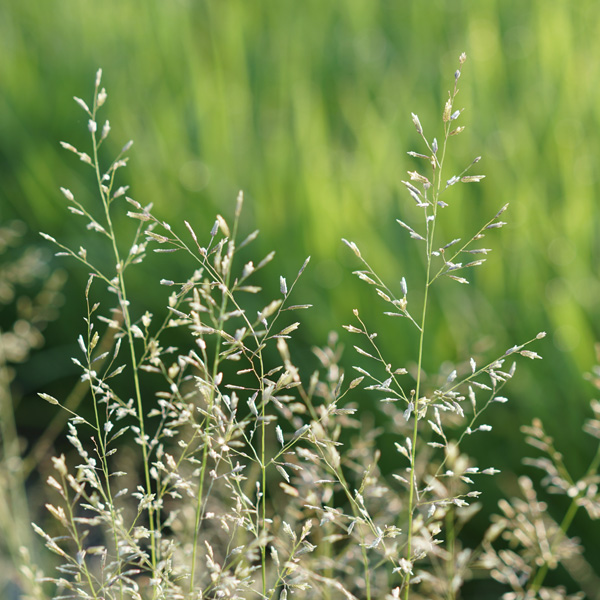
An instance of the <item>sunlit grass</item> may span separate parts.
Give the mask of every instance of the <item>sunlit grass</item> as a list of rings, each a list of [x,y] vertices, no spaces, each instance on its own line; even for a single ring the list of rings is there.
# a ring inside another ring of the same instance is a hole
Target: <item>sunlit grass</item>
[[[366,293],[347,277],[350,262],[339,240],[344,236],[368,245],[379,259],[383,276],[399,279],[414,262],[403,259],[410,249],[393,226],[402,192],[399,182],[407,165],[406,149],[414,144],[403,124],[416,105],[422,114],[436,114],[444,88],[440,74],[449,71],[459,50],[466,49],[472,61],[461,89],[465,123],[477,131],[477,150],[485,156],[480,168],[489,177],[483,191],[470,191],[451,216],[447,227],[462,227],[466,236],[488,208],[510,202],[510,224],[496,244],[492,267],[478,274],[470,302],[448,290],[431,300],[454,315],[451,321],[438,317],[429,324],[438,331],[430,362],[453,351],[458,355],[485,342],[471,333],[483,322],[498,346],[543,328],[549,332],[544,363],[515,386],[514,418],[523,423],[534,413],[562,414],[566,402],[570,408],[550,432],[570,440],[579,429],[587,395],[579,375],[590,368],[594,342],[600,335],[597,306],[600,289],[597,274],[599,227],[598,209],[599,113],[596,90],[600,51],[595,2],[468,2],[389,3],[357,0],[336,6],[315,2],[182,2],[162,3],[104,2],[102,12],[79,0],[59,11],[54,3],[12,2],[0,6],[0,34],[9,60],[1,61],[0,130],[0,219],[17,216],[29,222],[32,231],[61,229],[78,244],[78,233],[62,220],[56,181],[77,179],[57,149],[56,139],[83,137],[63,99],[79,92],[92,71],[102,65],[108,88],[119,92],[112,125],[137,142],[128,177],[139,201],[154,202],[157,213],[172,211],[203,218],[223,209],[217,199],[233,197],[241,187],[247,191],[247,218],[262,229],[263,250],[280,245],[271,240],[286,239],[281,266],[291,269],[307,254],[314,256],[306,278],[312,301],[321,307],[308,326],[321,339]],[[92,192],[81,179],[72,186],[79,196]],[[469,139],[456,165],[472,155]],[[512,430],[512,419],[498,430],[499,439]]]

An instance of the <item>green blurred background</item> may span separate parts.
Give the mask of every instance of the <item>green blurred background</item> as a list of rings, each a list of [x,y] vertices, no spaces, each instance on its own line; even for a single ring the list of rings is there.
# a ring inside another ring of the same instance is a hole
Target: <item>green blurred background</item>
[[[395,222],[396,217],[414,224],[418,216],[400,181],[415,164],[406,151],[422,149],[409,116],[417,112],[427,135],[440,137],[441,113],[461,51],[467,52],[458,101],[467,130],[451,145],[448,176],[481,154],[477,172],[487,175],[482,184],[458,187],[449,196],[440,238],[467,237],[508,201],[507,226],[487,237],[485,245],[495,249],[468,288],[447,280],[437,286],[425,367],[434,370],[443,361],[478,353],[491,357],[545,329],[550,335],[535,347],[545,360],[522,363],[508,391],[512,401],[486,417],[495,427],[482,446],[472,446],[481,464],[505,469],[501,482],[510,491],[524,449],[515,428],[541,416],[577,475],[583,471],[594,446],[580,430],[593,389],[582,377],[595,363],[594,344],[600,337],[598,261],[600,125],[600,13],[596,0],[430,0],[424,1],[222,0],[63,0],[7,0],[0,7],[0,221],[24,220],[32,243],[40,245],[40,229],[77,247],[85,237],[77,217],[68,217],[58,186],[69,187],[82,201],[93,200],[93,182],[84,166],[58,146],[61,139],[86,150],[86,117],[71,99],[75,95],[90,100],[96,68],[102,67],[109,98],[102,114],[113,125],[108,144],[117,152],[128,139],[135,140],[125,177],[132,196],[143,204],[153,201],[158,215],[178,227],[186,220],[208,235],[216,211],[230,217],[239,188],[246,193],[244,231],[262,230],[255,256],[277,249],[276,267],[266,272],[262,285],[276,293],[280,273],[291,280],[307,255],[313,256],[296,299],[317,306],[305,320],[299,351],[325,342],[328,332],[352,321],[352,309],[358,307],[373,330],[380,330],[385,349],[399,364],[416,356],[402,323],[380,316],[385,307],[350,272],[359,265],[339,238],[354,240],[372,265],[394,287],[403,275],[418,288],[421,265],[416,245]],[[19,372],[26,426],[33,432],[46,421],[53,407],[40,405],[33,392],[59,388],[78,376],[70,361],[84,315],[83,288],[88,273],[57,259],[55,265],[69,268],[65,311],[49,329],[47,345]],[[143,301],[156,313],[165,299],[145,296]],[[146,277],[175,276],[150,269]],[[599,532],[577,531],[589,541]]]

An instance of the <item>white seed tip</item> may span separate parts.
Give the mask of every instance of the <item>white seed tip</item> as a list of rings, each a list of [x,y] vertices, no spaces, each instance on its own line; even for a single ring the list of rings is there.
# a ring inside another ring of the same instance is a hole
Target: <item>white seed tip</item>
[[[107,93],[104,87],[98,94],[97,99],[97,106],[100,107],[105,103],[107,97]]]
[[[73,201],[74,199],[74,197],[72,193],[69,189],[62,187],[60,189],[63,194],[69,201]]]
[[[38,396],[50,403],[50,404],[57,405],[60,403],[57,399],[50,395],[45,393],[38,393]]]
[[[84,109],[87,113],[90,113],[90,111],[85,101],[78,97],[74,96],[74,100],[78,103],[80,107]]]
[[[412,119],[418,133],[422,135],[423,134],[423,130],[421,124],[417,115],[413,113],[411,113]]]

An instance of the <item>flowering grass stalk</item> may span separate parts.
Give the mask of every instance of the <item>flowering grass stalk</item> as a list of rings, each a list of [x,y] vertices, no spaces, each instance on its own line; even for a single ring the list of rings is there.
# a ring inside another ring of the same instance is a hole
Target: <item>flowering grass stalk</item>
[[[448,195],[460,185],[480,182],[484,176],[469,173],[479,156],[457,175],[447,178],[445,164],[451,140],[463,131],[456,103],[464,53],[442,112],[442,141],[427,137],[417,115],[411,117],[426,150],[408,154],[421,163],[403,183],[421,218],[416,226],[397,220],[424,252],[422,303],[414,308],[408,280],[402,276],[398,290],[384,282],[353,242],[344,240],[363,264],[356,273],[386,305],[385,315],[416,330],[415,363],[402,365],[384,355],[375,333],[355,309],[356,324],[344,327],[363,342],[354,346],[362,362],[352,367],[358,375],[345,385],[339,338],[331,333],[327,345],[313,349],[320,366],[306,378],[294,362],[293,334],[301,324],[291,317],[311,305],[291,303],[298,282],[309,262],[307,258],[293,278],[271,274],[274,252],[255,262],[246,258],[258,231],[243,236],[243,194],[239,193],[231,225],[220,214],[204,237],[190,221],[174,226],[128,195],[128,187],[116,184],[132,142],[103,168],[105,144],[111,129],[107,120],[99,131],[98,114],[108,97],[97,73],[91,110],[81,98],[74,99],[87,114],[92,154],[61,144],[93,170],[101,202],[96,207],[83,205],[67,188],[60,188],[71,212],[108,247],[111,267],[82,247],[74,250],[43,233],[65,255],[76,259],[91,273],[85,290],[86,330],[78,339],[81,356],[74,359],[89,390],[92,409],[89,413],[45,393],[40,396],[68,414],[68,438],[76,456],[56,456],[47,482],[60,501],[45,503],[54,523],[33,526],[60,561],[57,576],[35,578],[54,587],[53,597],[104,600],[286,599],[294,598],[453,600],[478,567],[508,587],[505,600],[556,597],[543,585],[547,571],[574,555],[576,544],[565,536],[577,508],[584,506],[592,518],[598,517],[598,454],[583,478],[572,478],[539,422],[526,430],[527,440],[547,455],[531,463],[549,475],[545,487],[571,496],[572,504],[559,525],[548,520],[530,479],[520,480],[524,498],[503,502],[479,549],[465,547],[459,531],[478,508],[477,477],[497,474],[495,467],[477,464],[463,449],[467,437],[492,429],[481,417],[494,405],[507,402],[502,390],[515,373],[514,357],[541,358],[528,346],[546,335],[541,333],[487,361],[475,357],[431,375],[425,371],[430,335],[430,292],[433,285],[468,284],[468,271],[482,265],[489,251],[480,240],[503,225],[505,206],[466,239],[440,240],[438,222],[449,209]],[[164,315],[150,314],[129,287],[129,271],[154,253],[177,253],[188,273],[182,282],[168,276],[157,278],[155,294],[167,290]],[[376,429],[347,398],[367,396],[379,398],[386,424]],[[402,467],[387,475],[380,467],[382,433],[391,434]],[[279,295],[267,301],[255,278],[260,271],[279,282]],[[132,230],[127,246],[113,224],[126,207]],[[494,545],[500,536],[520,550],[507,551]],[[41,587],[32,586],[32,598],[46,600]],[[587,427],[598,438],[597,418]],[[36,573],[24,557],[23,572]],[[128,347],[126,361],[120,359],[123,344]]]
[[[475,425],[492,402],[505,402],[505,398],[498,395],[504,384],[514,373],[514,365],[506,372],[504,362],[513,355],[519,354],[531,358],[540,358],[536,353],[526,349],[527,344],[546,335],[542,332],[532,340],[514,347],[483,367],[478,366],[474,358],[469,359],[470,371],[459,376],[457,369],[448,374],[442,386],[437,389],[424,380],[424,356],[427,339],[427,320],[430,290],[436,281],[446,278],[468,285],[465,271],[482,265],[489,250],[478,245],[490,230],[501,228],[505,223],[499,219],[508,206],[503,207],[471,237],[465,242],[458,238],[439,245],[435,226],[449,204],[444,200],[455,185],[480,182],[485,176],[470,174],[470,169],[480,161],[480,157],[475,158],[460,174],[445,178],[444,165],[450,141],[465,128],[456,124],[463,111],[455,107],[461,70],[467,55],[461,54],[459,68],[455,73],[454,84],[442,111],[443,132],[441,146],[436,138],[428,139],[417,114],[412,114],[413,123],[426,148],[426,153],[411,151],[409,155],[421,161],[429,171],[416,170],[408,172],[410,180],[402,182],[421,213],[422,223],[420,232],[404,221],[397,221],[424,250],[425,268],[422,304],[415,318],[409,309],[408,294],[409,286],[403,276],[398,297],[383,281],[365,259],[355,244],[344,240],[362,262],[364,268],[356,273],[360,279],[375,287],[377,294],[390,308],[385,314],[392,317],[405,317],[418,332],[417,358],[412,383],[402,383],[401,378],[409,373],[405,367],[393,368],[393,362],[384,358],[375,340],[375,334],[369,332],[359,317],[360,328],[348,326],[349,331],[366,336],[369,350],[357,347],[359,353],[373,360],[383,368],[385,375],[380,378],[359,367],[361,374],[376,384],[367,387],[387,394],[383,401],[387,403],[400,402],[403,426],[408,436],[403,444],[397,443],[398,450],[408,461],[408,475],[397,477],[406,486],[407,502],[396,524],[404,530],[403,554],[394,570],[401,574],[402,583],[399,589],[404,599],[410,598],[412,583],[423,579],[415,574],[415,562],[426,556],[414,541],[420,536],[430,537],[441,530],[445,522],[448,535],[447,544],[452,557],[454,544],[451,506],[459,507],[467,506],[467,499],[479,495],[475,491],[452,496],[444,479],[454,479],[472,484],[471,474],[496,472],[493,468],[480,470],[463,464],[464,472],[444,471],[448,463],[455,460],[464,437],[478,431],[487,432],[491,427],[486,424]],[[423,452],[423,443],[443,451],[436,468],[425,471],[419,463],[419,454]],[[445,433],[445,420],[450,428],[457,419],[468,422],[455,440]],[[483,405],[476,399],[476,389],[490,394]],[[463,407],[468,396],[473,414],[467,418]],[[440,441],[426,441],[432,432]],[[482,376],[489,378],[489,383],[481,383]],[[427,516],[423,519],[422,510],[427,507]],[[442,418],[445,412],[452,418]]]

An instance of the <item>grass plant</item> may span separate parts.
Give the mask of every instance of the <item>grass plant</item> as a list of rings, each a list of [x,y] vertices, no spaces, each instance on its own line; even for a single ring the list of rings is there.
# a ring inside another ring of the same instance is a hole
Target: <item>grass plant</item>
[[[515,375],[515,358],[540,359],[532,344],[546,335],[540,332],[486,360],[471,356],[433,368],[428,359],[431,286],[466,286],[473,270],[481,268],[489,251],[481,240],[502,227],[507,204],[465,236],[441,240],[437,225],[459,200],[458,187],[480,183],[484,176],[473,172],[478,156],[456,175],[446,173],[450,147],[462,132],[458,85],[466,56],[462,54],[443,108],[440,139],[426,135],[418,115],[411,116],[423,148],[408,153],[415,164],[403,184],[412,207],[397,221],[401,232],[414,239],[425,265],[420,281],[399,275],[397,284],[387,284],[355,242],[344,240],[361,265],[355,274],[372,289],[391,325],[382,335],[415,341],[411,361],[401,364],[386,354],[358,308],[346,332],[357,339],[353,378],[345,378],[340,339],[336,333],[314,351],[318,367],[307,375],[295,363],[294,334],[308,305],[295,298],[308,258],[292,273],[270,275],[275,254],[250,258],[257,231],[244,233],[243,194],[239,193],[232,222],[218,214],[211,228],[185,220],[171,224],[155,214],[153,206],[133,199],[119,177],[127,164],[131,141],[111,160],[105,152],[111,124],[99,117],[108,97],[98,70],[91,104],[74,98],[86,117],[91,146],[86,152],[65,141],[61,145],[83,163],[97,187],[97,205],[82,203],[68,188],[60,188],[70,212],[83,222],[91,245],[74,249],[48,234],[42,235],[90,273],[85,292],[85,327],[77,337],[79,352],[73,359],[89,392],[90,410],[43,392],[40,396],[50,404],[62,407],[68,418],[68,440],[74,451],[53,457],[45,506],[52,519],[35,520],[34,529],[58,560],[55,570],[44,575],[27,557],[27,548],[14,539],[7,543],[21,569],[21,593],[28,598],[151,599],[286,598],[458,599],[465,582],[489,576],[504,584],[504,599],[583,597],[545,584],[548,571],[582,558],[579,546],[566,533],[580,506],[594,519],[600,514],[597,486],[600,450],[582,478],[572,477],[539,420],[525,430],[527,441],[543,454],[529,463],[546,473],[540,487],[571,499],[563,520],[552,521],[530,478],[520,478],[522,497],[500,503],[500,511],[478,548],[467,547],[460,533],[481,505],[478,479],[496,474],[498,469],[469,455],[469,439],[489,432],[495,411],[507,402],[503,387]],[[128,284],[137,264],[157,258],[155,253],[170,255],[189,275],[179,282],[162,273],[147,283],[147,294],[164,294],[165,313],[152,315]],[[352,399],[373,397],[384,424],[376,428]],[[253,278],[263,270],[278,283],[279,295],[268,298]],[[392,441],[397,467],[389,474],[379,466],[386,439]],[[128,240],[114,224],[126,214],[132,229]],[[599,414],[585,429],[599,439]],[[23,488],[23,480],[7,482],[7,489]],[[3,431],[3,440],[16,440],[14,433]],[[20,452],[4,449],[3,460]]]

